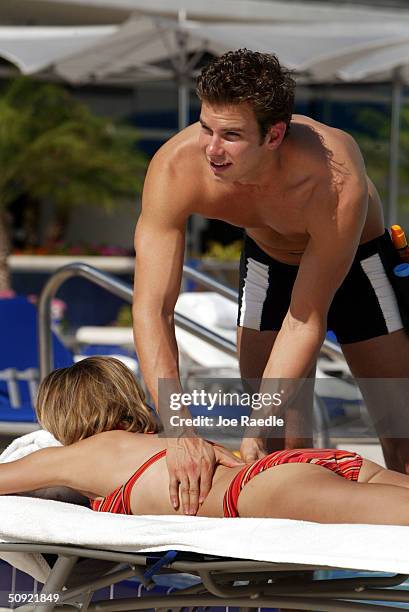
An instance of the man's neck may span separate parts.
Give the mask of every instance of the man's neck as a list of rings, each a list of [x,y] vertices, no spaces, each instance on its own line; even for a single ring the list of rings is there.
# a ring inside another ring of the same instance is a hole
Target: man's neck
[[[282,187],[286,181],[286,169],[288,166],[285,162],[287,155],[287,143],[283,141],[278,150],[271,152],[271,155],[266,157],[265,161],[262,165],[253,175],[234,182],[234,186],[238,189],[253,189],[259,191],[267,191],[274,185],[280,184]]]

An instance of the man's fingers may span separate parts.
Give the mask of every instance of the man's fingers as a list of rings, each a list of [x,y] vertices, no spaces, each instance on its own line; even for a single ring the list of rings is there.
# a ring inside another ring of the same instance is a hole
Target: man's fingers
[[[242,461],[237,458],[232,458],[228,456],[221,455],[220,457],[217,457],[217,463],[223,465],[227,467],[238,467],[238,466],[243,464],[243,461]]]
[[[244,462],[240,460],[235,456],[231,453],[227,452],[224,450],[218,448],[214,448],[215,452],[216,462],[227,467],[237,467]]]
[[[202,504],[207,496],[211,488],[214,468],[210,463],[203,463],[201,472],[200,481],[200,485],[199,504]]]
[[[246,453],[243,455],[243,459],[244,463],[249,464],[247,463],[252,463],[258,460],[259,458],[258,454],[252,452],[250,453]]]
[[[243,459],[246,463],[250,463],[262,458],[268,454],[265,448],[265,444],[262,439],[254,438],[244,438],[241,445],[240,451]]]
[[[180,476],[180,495],[181,499],[182,507],[184,514],[189,514],[190,504],[190,488],[189,481],[187,476]]]
[[[197,464],[192,461],[188,461],[186,465],[186,473],[188,485],[188,498],[187,505],[183,505],[185,514],[194,515],[196,514],[199,506],[199,483],[200,475]]]
[[[262,449],[257,449],[259,450],[254,450],[248,451],[243,452],[242,455],[244,463],[251,463],[256,461],[266,456],[268,454]]]
[[[199,486],[198,479],[194,480],[195,481],[190,481],[189,487],[189,503],[188,514],[192,515],[196,515],[199,508]]]
[[[169,492],[170,500],[172,505],[175,510],[178,510],[179,506],[179,482],[177,478],[173,475],[169,474]]]

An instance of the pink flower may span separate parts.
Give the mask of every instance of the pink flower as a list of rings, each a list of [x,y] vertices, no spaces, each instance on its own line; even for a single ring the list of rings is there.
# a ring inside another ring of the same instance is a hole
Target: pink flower
[[[16,297],[16,294],[14,290],[10,289],[3,289],[5,290],[0,290],[0,299],[10,299]]]
[[[55,298],[53,298],[51,304],[51,312],[52,318],[58,320],[62,319],[67,306],[66,303],[59,299]]]

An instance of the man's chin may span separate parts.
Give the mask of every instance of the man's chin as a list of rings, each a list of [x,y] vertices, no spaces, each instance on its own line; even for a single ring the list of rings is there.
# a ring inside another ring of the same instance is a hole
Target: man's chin
[[[232,183],[236,180],[230,172],[219,173],[215,173],[211,172],[213,179],[224,183]]]

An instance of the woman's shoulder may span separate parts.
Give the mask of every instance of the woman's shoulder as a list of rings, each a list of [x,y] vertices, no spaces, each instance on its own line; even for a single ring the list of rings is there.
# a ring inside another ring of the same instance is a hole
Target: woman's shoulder
[[[139,448],[148,448],[152,446],[156,447],[157,436],[121,430],[112,430],[99,433],[75,443],[70,447],[74,450],[95,451],[102,450],[108,453],[111,451],[124,451]]]
[[[112,490],[127,480],[135,469],[150,455],[160,450],[155,436],[129,432],[121,430],[115,430],[99,433],[66,447],[65,464],[69,466],[70,487],[85,491],[90,491],[97,496],[106,495]]]

